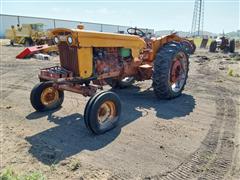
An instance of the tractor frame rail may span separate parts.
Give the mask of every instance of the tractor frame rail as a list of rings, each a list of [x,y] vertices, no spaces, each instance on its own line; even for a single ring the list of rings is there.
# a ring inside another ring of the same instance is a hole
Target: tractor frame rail
[[[74,79],[73,72],[67,70],[59,66],[52,66],[54,67],[46,68],[40,70],[39,79],[46,81],[52,81],[54,82],[53,85],[54,88],[59,90],[64,91],[64,90],[76,93],[81,94],[84,96],[93,96],[99,88],[98,86],[90,85],[87,83],[84,84],[82,80],[80,79]]]
[[[41,79],[52,80],[56,80],[61,78],[70,79],[73,77],[73,73],[72,72],[65,69],[59,66],[52,66],[54,67],[45,68],[40,70],[39,78]]]

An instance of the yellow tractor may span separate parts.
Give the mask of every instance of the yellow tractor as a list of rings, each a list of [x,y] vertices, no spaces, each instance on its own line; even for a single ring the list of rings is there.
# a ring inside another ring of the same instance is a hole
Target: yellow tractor
[[[181,95],[187,80],[189,67],[189,54],[186,47],[186,39],[181,38],[175,34],[172,34],[157,38],[151,37],[147,37],[143,31],[137,28],[128,28],[128,34],[119,34],[89,31],[84,30],[83,26],[79,25],[77,29],[73,29],[57,28],[52,31],[55,43],[58,45],[60,58],[60,66],[45,68],[40,70],[39,76],[40,82],[32,89],[30,97],[32,106],[38,111],[45,111],[55,109],[60,107],[64,99],[64,91],[69,91],[91,97],[86,105],[84,113],[84,119],[86,127],[95,134],[101,134],[115,127],[120,119],[121,109],[121,104],[119,96],[115,93],[111,91],[103,91],[103,86],[108,84],[114,88],[130,85],[135,81],[152,80],[152,87],[157,97],[161,99],[171,99]]]
[[[22,24],[22,26],[21,27],[18,23],[17,27],[16,27],[12,25],[11,28],[6,30],[5,35],[6,38],[10,39],[10,44],[13,45],[14,45],[14,43],[20,44],[24,44],[25,46],[40,45],[44,44],[49,43],[49,40],[50,32],[45,32],[43,29],[43,24],[41,23],[35,23],[33,24]]]

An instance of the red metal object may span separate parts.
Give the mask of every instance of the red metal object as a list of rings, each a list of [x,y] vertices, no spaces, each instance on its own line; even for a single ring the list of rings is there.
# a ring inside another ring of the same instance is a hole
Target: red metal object
[[[49,48],[49,47],[46,43],[45,45],[35,46],[26,48],[20,53],[16,56],[16,58],[21,59],[22,59],[33,54],[37,53],[42,50]]]
[[[179,77],[181,69],[181,65],[180,60],[179,61],[178,59],[174,61],[171,69],[171,77],[170,78],[172,83],[176,83]]]
[[[53,87],[60,90],[64,90],[81,94],[85,96],[91,96],[95,94],[98,88],[98,87],[90,85],[88,85],[76,84],[69,81],[73,76],[73,72],[67,70],[63,68],[58,66],[55,66],[53,67],[41,69],[39,76],[40,79],[45,80],[51,80],[55,81],[53,85]]]

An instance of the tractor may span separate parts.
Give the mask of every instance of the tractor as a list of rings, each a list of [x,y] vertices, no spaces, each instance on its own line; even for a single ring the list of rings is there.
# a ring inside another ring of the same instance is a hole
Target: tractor
[[[31,24],[22,24],[21,27],[18,23],[16,28],[13,24],[11,27],[11,28],[6,30],[5,34],[6,38],[10,39],[10,43],[13,47],[15,43],[20,44],[22,44],[27,47],[30,46],[34,45],[38,45],[47,44],[45,43],[51,44],[52,40],[47,37],[50,37],[50,33],[49,31],[45,32],[43,29],[43,26],[45,26],[41,23],[35,23]]]
[[[104,91],[102,86],[109,85],[113,88],[121,88],[129,86],[135,81],[152,80],[152,85],[155,95],[161,99],[171,99],[181,95],[187,80],[189,67],[189,52],[193,52],[187,46],[186,40],[180,37],[175,34],[171,34],[157,38],[153,37],[147,37],[143,31],[135,27],[127,30],[128,34],[121,34],[90,31],[84,30],[84,25],[78,25],[77,29],[57,28],[52,30],[53,38],[54,42],[58,45],[60,61],[60,66],[57,66],[41,69],[38,76],[40,81],[32,90],[30,96],[30,100],[33,107],[37,111],[46,111],[60,108],[64,98],[64,91],[74,92],[90,98],[85,106],[84,115],[84,121],[87,128],[95,134],[101,134],[116,127],[120,119],[121,111],[121,102],[119,96],[114,92],[110,90]]]
[[[229,40],[227,37],[223,36],[221,37],[219,37],[211,42],[209,49],[209,52],[216,52],[217,48],[218,50],[222,50],[225,53],[229,53],[227,52],[234,53],[235,51],[235,40],[233,39]]]

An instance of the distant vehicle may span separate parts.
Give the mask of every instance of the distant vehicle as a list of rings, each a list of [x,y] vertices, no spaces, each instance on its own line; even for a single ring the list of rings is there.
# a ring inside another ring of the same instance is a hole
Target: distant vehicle
[[[222,37],[218,37],[214,40],[216,41],[218,46],[220,46],[222,41],[221,38]]]
[[[51,44],[49,36],[51,32],[47,32],[43,30],[43,26],[45,26],[41,23],[35,23],[31,24],[22,24],[22,26],[21,27],[18,23],[16,29],[14,25],[11,26],[11,28],[6,30],[5,35],[6,38],[10,39],[10,44],[13,45],[14,45],[14,43],[20,44],[24,44],[25,46],[40,45],[48,43],[46,44]]]
[[[214,40],[211,43],[209,48],[209,52],[216,52],[217,49],[220,50],[224,51],[226,53],[230,52],[233,53],[235,52],[235,39],[233,39],[229,40],[227,37],[223,36],[222,37],[218,37]]]

